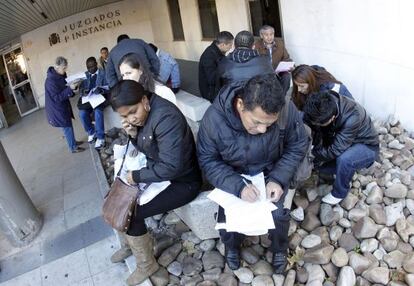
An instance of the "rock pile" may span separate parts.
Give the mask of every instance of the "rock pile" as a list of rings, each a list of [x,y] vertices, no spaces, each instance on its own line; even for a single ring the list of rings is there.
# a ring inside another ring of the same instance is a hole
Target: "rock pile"
[[[247,237],[241,254],[243,261],[240,269],[232,271],[224,264],[224,246],[219,239],[202,241],[192,233],[173,212],[149,218],[147,222],[157,239],[155,250],[159,264],[163,266],[151,279],[153,285],[255,285],[313,285],[362,285],[414,285],[414,180],[414,141],[396,120],[392,119],[385,123],[375,122],[381,140],[380,157],[370,168],[362,170],[354,176],[350,193],[338,206],[332,206],[322,203],[319,198],[331,190],[331,186],[323,185],[304,188],[296,193],[292,208],[289,235],[289,268],[285,276],[274,274],[270,263],[272,254],[267,250],[270,244],[267,236]],[[113,175],[112,144],[127,143],[124,132],[113,129],[107,135],[107,147],[100,155],[110,183]]]

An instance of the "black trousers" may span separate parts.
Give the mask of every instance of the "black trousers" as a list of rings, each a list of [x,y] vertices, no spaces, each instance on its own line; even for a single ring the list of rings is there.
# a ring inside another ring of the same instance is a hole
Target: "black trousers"
[[[188,183],[180,182],[173,182],[162,192],[146,204],[137,206],[136,211],[133,215],[127,234],[131,236],[139,236],[144,235],[147,231],[144,219],[149,217],[169,211],[180,207],[195,199],[199,192],[201,185],[200,180]]]
[[[270,241],[272,242],[269,250],[274,253],[279,252],[285,253],[287,250],[289,242],[288,237],[289,224],[290,216],[290,210],[283,208],[283,205],[287,190],[286,190],[278,202],[275,203],[277,209],[272,212],[273,219],[275,224],[275,229],[270,229],[268,233]],[[228,232],[225,230],[220,230],[219,232],[222,241],[227,248],[234,249],[239,249],[246,235],[236,232]],[[221,207],[219,207],[217,222],[225,222],[225,218],[224,209]]]

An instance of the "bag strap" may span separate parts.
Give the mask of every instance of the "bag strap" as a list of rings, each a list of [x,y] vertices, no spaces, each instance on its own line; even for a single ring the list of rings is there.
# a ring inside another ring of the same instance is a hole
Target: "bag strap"
[[[130,141],[130,138],[128,138],[127,144],[125,152],[123,156],[122,162],[119,171],[118,169],[117,177],[119,177],[123,167],[123,165],[125,161],[126,156],[127,154]]]

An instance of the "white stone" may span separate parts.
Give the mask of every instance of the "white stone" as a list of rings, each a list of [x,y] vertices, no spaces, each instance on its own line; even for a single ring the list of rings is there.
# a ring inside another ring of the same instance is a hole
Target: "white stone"
[[[181,90],[176,94],[177,106],[184,115],[186,117],[196,122],[200,121],[203,118],[204,114],[211,104],[209,101],[203,98],[195,96],[183,90]]]
[[[311,248],[316,246],[320,244],[321,243],[321,239],[318,235],[312,234],[311,234],[307,236],[302,240],[301,245],[305,248]]]
[[[374,238],[369,238],[371,239],[366,239],[361,242],[360,247],[361,251],[364,252],[371,252],[371,253],[377,249],[379,244],[378,240],[377,240]]]
[[[389,226],[393,226],[399,218],[404,218],[403,209],[403,204],[400,202],[398,202],[385,207],[386,219],[386,225]]]
[[[304,211],[302,207],[299,207],[297,208],[290,213],[291,216],[294,220],[299,221],[299,222],[304,220]]]
[[[341,268],[336,285],[339,286],[351,286],[355,285],[356,281],[356,278],[354,270],[349,266],[344,266],[346,267]]]

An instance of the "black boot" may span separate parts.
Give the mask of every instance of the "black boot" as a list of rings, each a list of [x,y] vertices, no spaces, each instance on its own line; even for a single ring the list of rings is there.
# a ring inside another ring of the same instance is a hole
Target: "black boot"
[[[233,270],[237,270],[240,266],[240,250],[238,249],[233,249],[226,247],[225,250],[225,255],[226,263],[228,264],[229,268]]]
[[[285,271],[287,266],[287,257],[286,253],[278,252],[277,252],[273,254],[272,264],[274,269],[275,274],[284,274]]]

